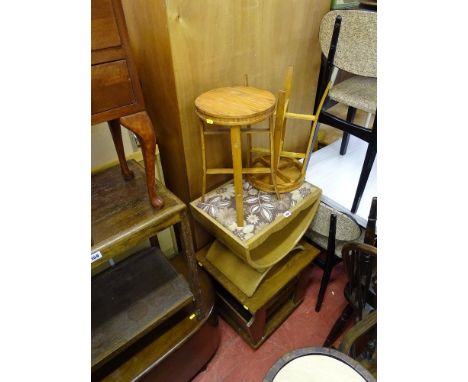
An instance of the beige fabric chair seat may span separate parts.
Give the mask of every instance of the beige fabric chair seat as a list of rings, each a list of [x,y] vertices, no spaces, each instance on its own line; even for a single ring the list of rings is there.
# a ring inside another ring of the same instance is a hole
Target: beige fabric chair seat
[[[327,249],[328,245],[328,237],[326,237],[315,232],[312,231],[311,230],[307,236],[316,244],[320,247],[326,249]],[[336,240],[335,247],[335,254],[337,257],[342,258],[342,249],[345,244],[349,242],[348,241],[344,241]],[[365,231],[364,229],[358,239],[352,241],[363,243],[364,241]]]
[[[345,243],[353,241],[362,242],[364,241],[365,230],[362,230],[360,226],[349,216],[321,202],[316,215],[306,234],[315,244],[324,249],[328,249],[328,238],[330,226],[330,217],[332,213],[337,215],[335,242],[335,255],[341,258],[342,256],[341,251]]]
[[[334,101],[371,113],[375,114],[377,107],[377,79],[372,77],[354,76],[335,85],[330,89],[329,96]]]

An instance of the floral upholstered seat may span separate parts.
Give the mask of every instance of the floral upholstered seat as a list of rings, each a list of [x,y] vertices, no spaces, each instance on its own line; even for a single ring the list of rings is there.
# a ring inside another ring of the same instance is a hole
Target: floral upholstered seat
[[[239,227],[236,222],[235,194],[232,180],[206,194],[204,201],[200,198],[190,203],[194,217],[211,233],[241,259],[259,271],[267,269],[278,262],[289,253],[299,241],[307,229],[316,213],[320,199],[321,190],[306,181],[296,190],[282,194],[279,200],[275,194],[261,191],[253,187],[249,182],[244,180],[243,187],[244,227]]]
[[[257,233],[261,232],[267,225],[271,223],[279,217],[284,217],[286,213],[304,199],[315,187],[306,182],[298,189],[288,193],[282,194],[280,200],[277,199],[275,194],[261,191],[251,186],[249,182],[244,180],[243,184],[244,194],[243,200],[244,204],[245,227],[238,227],[236,223],[236,216],[234,192],[234,186],[232,182],[227,183],[219,187],[212,192],[207,194],[204,202],[200,200],[197,204],[197,207],[206,212],[234,234],[241,240],[247,240],[253,237]]]

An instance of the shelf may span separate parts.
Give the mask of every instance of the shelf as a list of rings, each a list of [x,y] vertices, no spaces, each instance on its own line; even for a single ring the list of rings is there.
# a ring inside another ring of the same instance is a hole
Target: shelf
[[[134,174],[134,178],[128,181],[124,180],[119,166],[115,166],[91,177],[91,228],[92,246],[91,253],[100,252],[102,257],[91,264],[93,270],[114,256],[146,239],[155,235],[159,231],[179,222],[181,213],[186,208],[185,204],[169,191],[160,183],[156,181],[157,191],[164,201],[164,207],[156,211],[150,204],[148,199],[144,168],[135,161],[131,159],[128,163],[129,168]]]
[[[195,306],[191,304],[179,311],[147,334],[142,338],[108,362],[92,374],[92,381],[120,382],[129,381],[150,380],[154,382],[169,381],[186,381],[193,377],[200,368],[211,358],[217,347],[220,339],[220,335],[217,321],[214,311],[214,292],[207,275],[201,272],[200,285],[206,300],[208,314],[203,319],[197,320],[194,316]],[[171,264],[181,274],[188,277],[188,269],[181,255],[170,259]],[[185,366],[181,369],[181,364]]]
[[[193,296],[185,279],[174,269],[166,258],[155,248],[148,248],[128,258],[117,265],[103,272],[92,278],[92,303],[91,307],[92,345],[92,370],[96,369],[108,360],[121,352],[173,314],[191,303]]]

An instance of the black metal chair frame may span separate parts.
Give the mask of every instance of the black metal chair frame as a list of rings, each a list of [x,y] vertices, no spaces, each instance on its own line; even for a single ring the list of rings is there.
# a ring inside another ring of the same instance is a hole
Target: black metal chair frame
[[[372,130],[352,123],[357,110],[349,105],[346,122],[325,110],[335,103],[329,98],[324,106],[318,119],[318,123],[323,123],[331,126],[343,131],[343,138],[340,150],[341,155],[345,154],[350,134],[368,142],[368,146],[362,168],[351,210],[355,214],[358,208],[372,168],[377,152],[377,112],[376,112]],[[328,57],[326,59],[322,54],[322,63],[319,75],[317,87],[317,95],[322,94],[331,77],[333,68],[334,58],[337,46],[341,24],[342,16],[337,16],[335,22]],[[320,97],[316,96],[314,107],[314,115],[318,105]],[[315,132],[314,143],[315,143],[319,129],[318,127]]]

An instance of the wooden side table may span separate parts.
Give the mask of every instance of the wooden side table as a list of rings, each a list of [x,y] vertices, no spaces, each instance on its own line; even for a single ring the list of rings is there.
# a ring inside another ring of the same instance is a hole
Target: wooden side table
[[[132,58],[124,15],[120,0],[92,0],[91,19],[91,124],[95,124],[107,121],[110,129],[120,164],[121,170],[125,180],[133,180],[133,175],[126,162],[120,127],[122,125],[136,134],[140,141],[145,164],[146,178],[146,185],[151,205],[155,208],[163,207],[163,201],[157,194],[155,184],[155,157],[156,139],[154,129],[150,119],[146,111],[142,92],[135,65]]]
[[[159,326],[193,301],[195,309],[194,315],[201,321],[209,313],[206,298],[202,295],[193,247],[186,205],[162,185],[158,182],[158,187],[166,205],[160,210],[153,209],[146,201],[146,193],[144,188],[145,176],[143,168],[134,161],[128,161],[129,169],[134,173],[135,179],[131,182],[123,181],[118,167],[114,167],[92,176],[92,205],[91,224],[92,246],[91,251],[92,257],[91,270],[97,271],[109,261],[145,240],[155,237],[158,232],[175,224],[180,225],[180,235],[182,250],[188,270],[188,283],[174,270],[166,259],[154,248],[149,248],[126,259],[94,276],[92,283],[92,371],[96,370],[115,357],[152,330]]]
[[[272,182],[276,183],[276,179],[273,168],[273,160],[269,167],[242,168],[241,126],[247,126],[246,133],[251,134],[255,132],[269,133],[271,154],[273,150],[273,114],[275,107],[275,96],[268,91],[246,86],[234,86],[214,89],[200,95],[195,101],[195,110],[201,121],[202,162],[203,172],[202,195],[203,199],[206,191],[206,174],[233,174],[234,179],[236,206],[236,218],[237,226],[244,227],[242,174],[271,174]],[[221,133],[225,133],[225,130],[207,129],[207,125],[213,125],[226,126],[230,128],[233,168],[221,168],[207,169],[206,165],[205,142],[205,135]],[[269,130],[256,130],[250,129],[250,125],[266,120],[269,119]],[[251,143],[249,135],[249,147]]]

